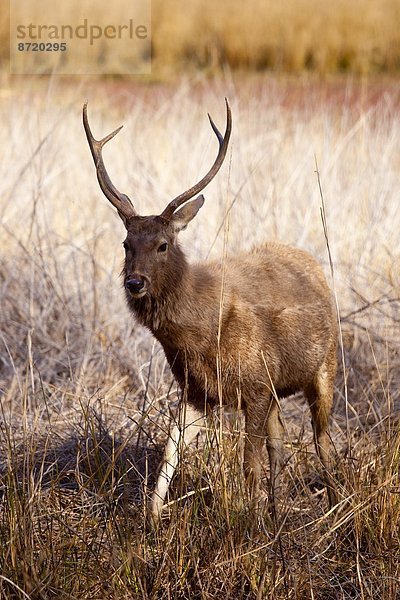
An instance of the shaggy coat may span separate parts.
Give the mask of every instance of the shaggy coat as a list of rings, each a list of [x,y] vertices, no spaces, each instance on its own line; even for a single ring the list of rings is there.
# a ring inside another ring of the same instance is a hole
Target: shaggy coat
[[[223,137],[210,117],[210,123],[219,143],[218,155],[208,173],[196,184],[172,200],[159,216],[140,216],[127,196],[118,191],[110,180],[102,158],[102,147],[117,134],[120,128],[100,140],[94,139],[89,126],[86,104],[83,109],[83,123],[102,191],[116,208],[126,228],[123,280],[129,308],[140,323],[149,329],[162,345],[170,367],[182,391],[181,409],[169,435],[164,458],[153,497],[151,510],[155,520],[159,518],[179,457],[182,445],[190,442],[198,432],[208,408],[218,404],[239,404],[245,411],[246,429],[244,468],[251,495],[256,498],[259,490],[261,447],[266,440],[270,464],[270,498],[275,499],[282,459],[283,429],[279,415],[279,399],[303,389],[310,406],[316,449],[321,460],[330,506],[336,502],[336,494],[331,472],[332,449],[328,431],[328,421],[332,405],[336,360],[337,333],[336,316],[331,294],[318,263],[307,252],[275,243],[269,243],[222,261],[189,265],[178,243],[178,235],[196,215],[204,202],[203,195],[191,199],[209,183],[219,170],[226,155],[232,127],[231,111],[226,99],[227,123]]]

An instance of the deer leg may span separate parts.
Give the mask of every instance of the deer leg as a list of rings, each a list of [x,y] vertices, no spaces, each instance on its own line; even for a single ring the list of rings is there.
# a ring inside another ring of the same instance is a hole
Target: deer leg
[[[332,477],[332,464],[333,446],[330,438],[328,426],[333,399],[333,383],[335,372],[335,368],[329,369],[325,363],[318,371],[313,383],[305,389],[305,394],[310,406],[315,445],[317,453],[323,466],[324,480],[328,495],[329,507],[331,508],[338,503],[338,499],[336,490],[336,486]]]
[[[259,496],[259,492],[261,469],[261,461],[262,449],[265,443],[266,425],[266,419],[264,411],[260,411],[260,406],[256,407],[253,405],[246,407],[245,413],[246,425],[246,434],[244,452],[244,472],[251,500],[255,499]]]
[[[205,415],[188,404],[184,403],[179,408],[177,421],[172,425],[165,450],[164,458],[152,498],[151,505],[151,512],[153,519],[157,522],[161,515],[163,505],[172,479],[179,461],[181,452],[185,446],[189,445],[192,440],[196,437],[204,423]]]
[[[270,469],[270,497],[273,504],[279,493],[279,478],[282,464],[283,450],[283,427],[280,416],[280,411],[278,402],[272,398],[269,408],[266,421],[266,431],[267,435],[266,440],[267,449],[269,457]]]
[[[266,401],[260,404],[262,411],[252,409],[246,413],[246,431],[247,435],[245,444],[244,455],[244,470],[251,497],[259,495],[259,484],[261,472],[261,461],[262,449],[265,441],[267,447],[270,466],[270,497],[273,503],[278,491],[278,484],[283,452],[283,428],[280,417],[278,402],[270,396]]]

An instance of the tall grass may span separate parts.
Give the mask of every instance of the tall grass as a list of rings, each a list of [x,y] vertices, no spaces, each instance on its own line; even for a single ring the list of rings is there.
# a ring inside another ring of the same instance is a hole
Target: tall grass
[[[152,31],[153,73],[157,75],[174,73],[188,68],[214,71],[222,66],[244,69],[270,69],[289,72],[316,71],[320,73],[343,72],[369,73],[398,71],[400,63],[400,36],[398,24],[400,20],[400,4],[398,0],[355,0],[351,2],[340,0],[330,3],[319,0],[293,0],[278,3],[271,0],[252,0],[246,3],[232,0],[216,3],[209,0],[191,0],[183,5],[177,0],[152,0]],[[93,22],[97,17],[106,15],[110,23],[117,23],[131,14],[131,0],[121,0],[117,6],[94,2],[89,16]],[[0,59],[6,60],[9,44],[9,2],[1,0],[0,35]],[[98,59],[105,73],[111,72],[116,64],[111,45],[98,45]],[[70,0],[67,14],[80,14],[81,2]],[[119,44],[119,52],[125,52],[120,60],[129,65],[129,47],[123,49]],[[38,14],[38,21],[42,24],[44,17]],[[67,11],[65,6],[59,9]]]
[[[269,598],[398,598],[400,592],[399,375],[399,148],[400,130],[397,88],[331,84],[310,85],[262,79],[227,79],[206,84],[140,87],[124,83],[82,85],[80,89],[56,82],[15,85],[0,97],[1,140],[0,183],[0,380],[1,408],[0,597],[9,598]],[[331,514],[325,514],[326,500],[318,475],[307,406],[300,395],[286,400],[282,406],[287,438],[283,498],[277,519],[249,509],[240,466],[243,438],[240,414],[228,414],[187,452],[171,491],[170,513],[156,532],[146,528],[146,498],[152,488],[177,392],[160,347],[133,321],[124,304],[118,277],[122,255],[123,226],[99,191],[81,123],[81,106],[87,97],[93,131],[97,138],[124,122],[125,128],[104,154],[113,181],[133,198],[139,212],[153,213],[205,172],[215,152],[215,141],[205,116],[208,110],[220,125],[224,118],[223,95],[230,97],[234,119],[232,146],[226,165],[205,193],[206,203],[181,240],[191,260],[221,256],[226,241],[230,253],[273,238],[309,249],[329,269],[315,166],[317,155],[344,335],[344,367],[337,379],[331,431],[338,455],[337,480],[343,504]],[[347,419],[344,397],[344,378],[348,389]]]
[[[400,17],[400,3],[396,0],[385,0],[379,3],[363,0],[350,3],[343,0],[333,3],[328,3],[317,0],[293,0],[282,3],[260,0],[253,0],[244,4],[238,0],[232,0],[217,4],[210,1],[192,0],[183,11],[178,0],[154,0],[153,5],[154,62],[156,69],[159,64],[164,66],[189,63],[196,66],[214,68],[227,63],[231,68],[271,69],[298,72],[306,70],[315,70],[321,73],[341,71],[351,71],[364,73],[385,70],[397,70],[399,65],[399,33],[396,25]]]

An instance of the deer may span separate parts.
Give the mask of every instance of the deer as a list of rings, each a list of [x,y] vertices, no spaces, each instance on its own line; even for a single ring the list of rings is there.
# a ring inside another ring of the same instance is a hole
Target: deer
[[[209,114],[210,125],[219,142],[218,154],[208,173],[194,185],[170,201],[160,214],[147,216],[139,215],[131,200],[113,185],[105,167],[102,155],[103,146],[118,134],[122,126],[100,140],[94,139],[89,125],[86,102],[83,108],[83,123],[101,190],[117,211],[125,226],[126,236],[123,242],[125,257],[122,275],[127,304],[131,313],[159,341],[180,390],[180,403],[177,417],[172,423],[150,507],[154,522],[159,523],[171,481],[183,450],[192,442],[203,427],[212,408],[221,404],[228,406],[239,402],[245,417],[245,438],[243,456],[243,466],[250,499],[257,499],[261,493],[262,447],[266,443],[269,461],[269,490],[267,495],[273,504],[279,492],[284,453],[284,430],[280,414],[280,400],[302,391],[309,405],[314,441],[330,508],[339,502],[332,472],[334,447],[329,433],[329,420],[333,401],[334,383],[337,366],[337,317],[332,294],[319,263],[305,250],[272,241],[221,260],[212,260],[190,264],[178,241],[178,234],[189,225],[204,204],[204,196],[200,193],[218,173],[225,159],[232,130],[232,114],[226,98],[226,128],[223,136]]]

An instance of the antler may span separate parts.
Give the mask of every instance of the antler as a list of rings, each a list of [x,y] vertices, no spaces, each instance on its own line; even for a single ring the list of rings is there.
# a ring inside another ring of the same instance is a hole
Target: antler
[[[128,219],[137,215],[132,203],[128,196],[118,191],[112,183],[104,165],[102,154],[102,147],[117,134],[122,128],[122,126],[100,140],[96,140],[92,135],[88,120],[87,111],[87,102],[83,107],[83,123],[89,145],[97,171],[97,178],[101,189],[110,202],[116,207],[121,217]]]
[[[223,138],[209,114],[208,115],[211,126],[218,139],[219,145],[219,151],[216,159],[209,172],[195,185],[171,201],[160,215],[164,220],[170,220],[176,209],[206,187],[215,176],[219,170],[225,158],[229,142],[232,126],[232,121],[231,110],[227,99],[225,98],[227,113],[227,121],[225,133]]]

